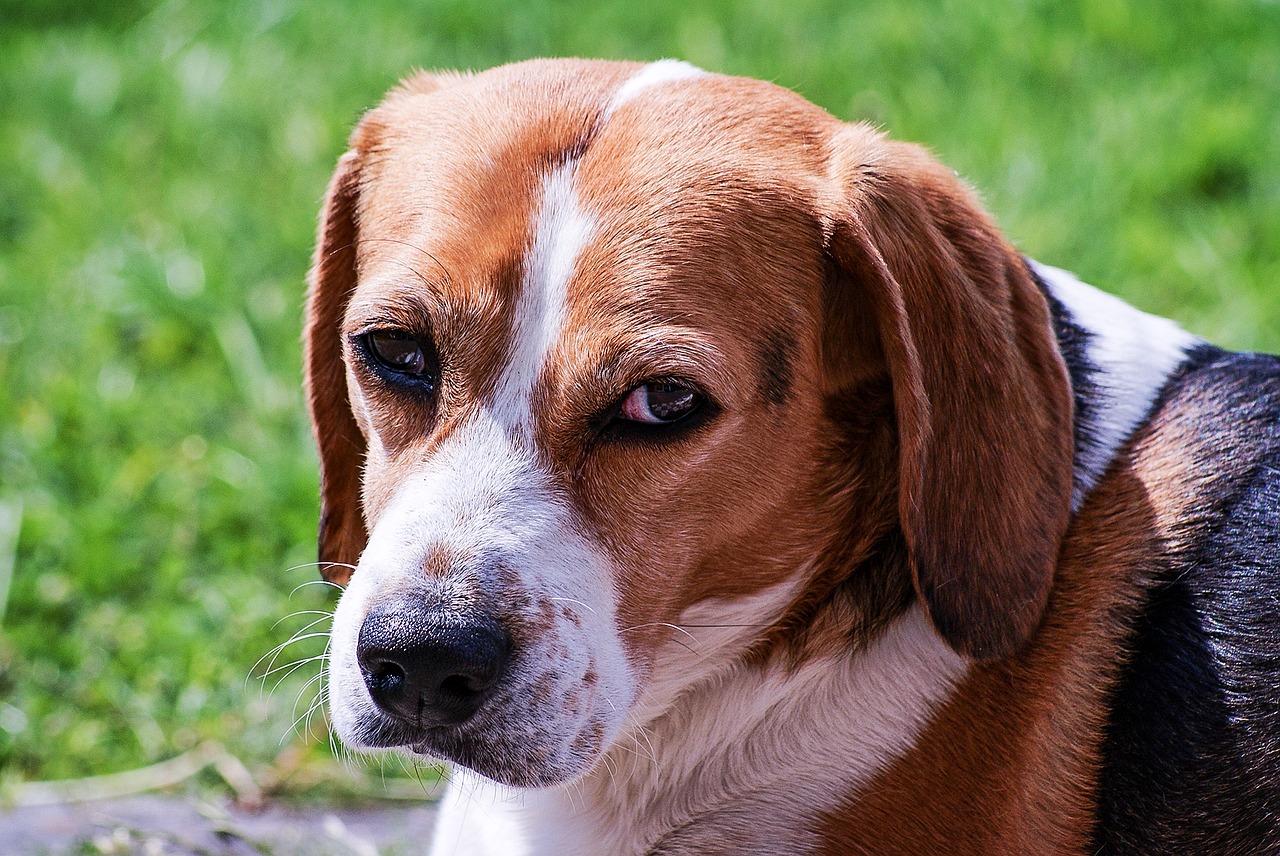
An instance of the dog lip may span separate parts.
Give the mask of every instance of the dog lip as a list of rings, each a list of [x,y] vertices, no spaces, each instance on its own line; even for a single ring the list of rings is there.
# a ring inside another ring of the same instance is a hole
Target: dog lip
[[[369,749],[387,749],[409,747],[426,742],[429,729],[424,729],[390,717],[380,715],[377,719],[363,723],[356,742]]]

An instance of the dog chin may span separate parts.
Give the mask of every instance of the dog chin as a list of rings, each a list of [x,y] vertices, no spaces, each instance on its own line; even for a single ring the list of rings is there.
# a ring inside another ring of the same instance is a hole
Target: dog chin
[[[567,784],[583,776],[598,764],[603,753],[603,728],[591,728],[566,740],[529,739],[535,736],[525,729],[495,732],[489,729],[463,726],[420,727],[401,722],[371,711],[368,715],[351,717],[337,732],[345,745],[360,752],[404,751],[436,761],[443,761],[463,766],[502,785],[521,788],[541,788]]]
[[[495,739],[461,733],[458,729],[430,729],[419,741],[402,747],[417,755],[453,763],[465,767],[482,776],[503,785],[520,788],[541,788],[563,785],[578,779],[597,764],[602,753],[599,749],[573,748],[582,742],[578,738],[568,744],[532,745],[505,735]]]
[[[434,760],[443,760],[466,768],[501,785],[525,789],[554,787],[571,783],[589,772],[599,760],[599,752],[592,757],[560,759],[552,764],[541,758],[511,754],[501,747],[492,745],[441,745],[450,741],[428,740],[407,748],[415,754]]]

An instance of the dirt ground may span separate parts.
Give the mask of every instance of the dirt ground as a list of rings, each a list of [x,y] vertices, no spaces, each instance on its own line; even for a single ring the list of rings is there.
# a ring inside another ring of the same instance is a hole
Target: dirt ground
[[[123,856],[417,856],[426,852],[435,814],[435,805],[427,802],[355,808],[298,808],[271,806],[253,813],[226,803],[211,803],[188,797],[141,796],[124,799],[69,805],[0,810],[0,856],[97,856],[102,853]]]

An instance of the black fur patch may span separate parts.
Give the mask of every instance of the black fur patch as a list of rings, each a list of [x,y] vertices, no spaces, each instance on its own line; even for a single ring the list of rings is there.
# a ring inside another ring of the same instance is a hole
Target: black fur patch
[[[1280,360],[1265,356],[1229,354],[1213,348],[1198,349],[1162,396],[1156,420],[1177,410],[1176,419],[1195,417],[1202,445],[1211,453],[1193,464],[1213,476],[1206,501],[1186,510],[1185,544],[1170,556],[1136,626],[1132,657],[1116,690],[1104,744],[1094,854],[1259,854],[1280,852]]]
[[[1091,458],[1086,453],[1098,444],[1095,428],[1097,416],[1095,403],[1098,399],[1097,376],[1100,370],[1088,357],[1088,345],[1093,336],[1090,331],[1076,323],[1069,312],[1037,274],[1032,266],[1024,261],[1026,270],[1046,298],[1050,310],[1052,326],[1071,381],[1074,410],[1074,438],[1075,461],[1073,482],[1077,497],[1081,496],[1089,478],[1101,475],[1088,473],[1081,464]]]

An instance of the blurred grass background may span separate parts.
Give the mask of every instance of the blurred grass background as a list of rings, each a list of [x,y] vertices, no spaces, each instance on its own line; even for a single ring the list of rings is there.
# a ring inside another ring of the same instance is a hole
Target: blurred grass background
[[[526,0],[143,2],[139,0],[0,0],[0,674],[0,784],[110,772],[155,762],[209,739],[218,739],[260,776],[282,767],[281,755],[328,758],[322,722],[310,744],[290,732],[295,698],[319,669],[308,662],[272,694],[248,677],[256,660],[307,620],[272,624],[291,611],[328,609],[335,598],[323,586],[295,587],[315,578],[316,466],[299,391],[299,335],[304,276],[325,181],[352,123],[413,67],[479,68],[540,54],[687,59],[707,69],[763,77],[793,88],[842,117],[874,120],[898,138],[921,141],[978,187],[1003,226],[1023,249],[1234,348],[1280,350],[1280,5],[1249,0],[933,2],[927,0],[543,3]],[[289,648],[282,663],[318,654],[321,639]]]

